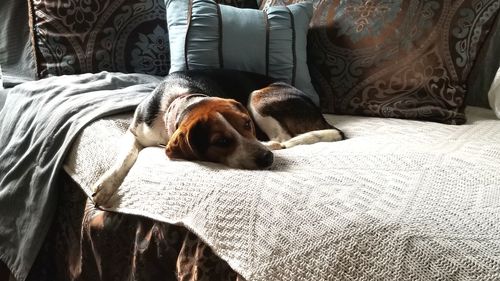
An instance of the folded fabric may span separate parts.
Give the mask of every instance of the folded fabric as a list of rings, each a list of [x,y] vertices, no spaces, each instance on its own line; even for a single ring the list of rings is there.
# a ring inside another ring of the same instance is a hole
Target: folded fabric
[[[0,115],[0,260],[6,264],[19,281],[25,280],[48,231],[55,210],[58,193],[56,182],[65,153],[80,130],[92,121],[103,116],[123,112],[132,111],[156,86],[162,78],[140,74],[127,74],[102,72],[98,74],[87,74],[49,78],[22,84],[10,90]]]

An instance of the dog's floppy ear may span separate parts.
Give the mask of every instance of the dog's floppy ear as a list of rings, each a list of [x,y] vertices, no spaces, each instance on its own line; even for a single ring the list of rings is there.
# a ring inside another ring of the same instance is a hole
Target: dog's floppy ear
[[[166,147],[166,153],[169,158],[174,159],[185,159],[189,160],[197,158],[195,154],[188,142],[186,134],[182,129],[177,129],[171,137]]]
[[[248,110],[239,102],[233,99],[230,99],[230,102],[240,111],[246,114],[249,114]]]
[[[174,159],[199,160],[203,160],[203,155],[208,147],[208,128],[203,122],[199,121],[191,126],[187,127],[182,127],[176,130],[170,139],[166,147],[166,153],[169,158]]]

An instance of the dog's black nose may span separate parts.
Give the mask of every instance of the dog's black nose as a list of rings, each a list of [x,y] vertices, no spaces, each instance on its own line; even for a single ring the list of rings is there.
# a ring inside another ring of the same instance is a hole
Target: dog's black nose
[[[255,161],[259,168],[263,168],[268,167],[273,163],[274,157],[272,152],[270,151],[266,151],[257,157]]]

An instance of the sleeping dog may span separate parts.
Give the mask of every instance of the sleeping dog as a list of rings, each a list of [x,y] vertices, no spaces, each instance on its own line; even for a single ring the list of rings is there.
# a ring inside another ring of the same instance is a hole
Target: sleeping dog
[[[173,73],[167,76],[161,84],[137,107],[131,124],[126,133],[128,142],[125,148],[112,167],[95,184],[93,198],[94,202],[99,205],[105,204],[120,185],[137,158],[139,151],[144,147],[163,146],[168,157],[172,159],[196,160],[221,163],[230,167],[248,169],[260,169],[269,167],[273,162],[272,150],[288,148],[301,144],[342,140],[345,136],[341,131],[326,122],[317,106],[301,91],[290,85],[259,74],[228,70],[202,70]]]

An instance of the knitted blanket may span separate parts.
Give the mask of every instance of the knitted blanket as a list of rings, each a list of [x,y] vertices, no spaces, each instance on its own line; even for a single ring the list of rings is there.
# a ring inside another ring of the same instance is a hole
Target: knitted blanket
[[[345,141],[301,146],[275,152],[275,163],[269,170],[253,171],[231,169],[217,164],[168,160],[161,148],[145,148],[114,198],[114,211],[144,216],[170,223],[182,224],[198,235],[235,270],[249,280],[500,280],[500,122],[489,109],[468,108],[468,124],[456,126],[425,122],[349,116],[326,116],[350,138]],[[127,127],[129,115],[97,121],[84,130],[66,161],[65,170],[90,194],[91,185],[110,163],[116,154],[120,136]]]

